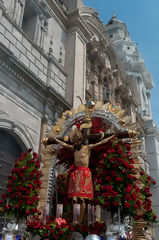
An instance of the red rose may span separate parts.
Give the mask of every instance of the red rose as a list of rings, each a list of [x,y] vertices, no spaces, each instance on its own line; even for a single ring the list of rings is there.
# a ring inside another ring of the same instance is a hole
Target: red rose
[[[126,194],[127,193],[130,193],[132,190],[131,186],[129,184],[125,189]]]
[[[7,196],[7,194],[2,194],[2,199],[5,199]]]
[[[114,201],[113,204],[114,207],[117,207],[119,205],[118,201]]]
[[[54,235],[53,237],[57,240],[59,239],[58,236],[59,235]]]
[[[18,167],[18,163],[15,163],[14,166],[16,169]]]
[[[117,177],[115,179],[117,182],[121,182],[123,179],[121,177]]]
[[[63,231],[61,229],[59,232],[59,235],[62,235],[63,233]]]
[[[0,204],[2,204],[2,200],[0,200]]]
[[[125,195],[124,198],[127,202],[128,201],[132,199],[130,195]]]
[[[131,152],[128,152],[128,155],[131,156],[132,155]]]
[[[111,176],[115,177],[116,175],[117,177],[117,172],[115,171],[111,171]]]
[[[135,187],[135,191],[139,193],[141,191],[140,188],[139,189],[136,185]]]
[[[13,181],[14,181],[18,178],[14,176],[12,177]]]
[[[114,158],[113,156],[110,160],[110,162],[115,162],[116,160],[115,156]]]
[[[113,179],[109,176],[108,175],[105,179],[107,180],[105,181],[111,182],[112,180]]]
[[[5,210],[7,210],[9,209],[9,205],[5,205],[4,209],[5,207]]]
[[[33,157],[30,161],[31,164],[35,162],[35,159]]]
[[[133,165],[135,162],[130,156],[129,160]]]
[[[140,207],[136,204],[134,204],[134,209],[136,209]]]
[[[18,204],[19,203],[21,206],[23,204],[23,200],[19,200]]]
[[[136,202],[140,207],[142,205],[141,201],[137,200]]]
[[[157,218],[157,216],[155,214],[153,217],[153,220],[156,220]]]
[[[40,162],[41,161],[37,160],[36,165],[37,168],[41,167],[40,166]]]
[[[113,168],[117,168],[117,166],[114,162],[112,165]]]
[[[113,149],[110,150],[111,153],[115,153],[115,150]]]
[[[134,200],[138,199],[137,198],[137,195],[134,193],[131,195]]]
[[[33,189],[33,185],[31,184],[30,184],[27,186],[31,189]]]
[[[105,186],[106,191],[108,192],[112,190],[112,186],[108,185],[109,186]]]
[[[101,184],[102,183],[102,179],[98,179],[97,182],[97,184]]]
[[[23,157],[25,158],[29,155],[27,153],[23,153]]]
[[[134,169],[134,166],[132,165],[128,166],[131,168],[129,169]]]
[[[33,153],[34,158],[38,158],[38,156],[36,152]]]
[[[38,185],[41,185],[42,183],[42,181],[38,180]]]
[[[11,193],[12,192],[12,188],[8,187],[8,192]]]
[[[140,174],[141,176],[144,175],[144,171],[140,171]]]
[[[20,173],[20,175],[19,173],[20,177],[24,178],[22,177],[24,177],[24,173]]]
[[[156,183],[156,181],[152,181],[152,184],[155,185]]]
[[[124,205],[126,208],[130,208],[130,204],[127,202],[125,202]]]
[[[137,215],[133,217],[135,218],[133,219],[138,220],[139,218],[139,216]]]
[[[119,154],[122,154],[123,151],[119,148],[117,151]]]

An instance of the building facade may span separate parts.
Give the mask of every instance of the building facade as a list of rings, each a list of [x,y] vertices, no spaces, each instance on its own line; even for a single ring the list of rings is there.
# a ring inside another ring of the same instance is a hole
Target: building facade
[[[127,79],[127,86],[131,94],[135,96],[137,101],[136,112],[140,126],[140,130],[142,133],[141,137],[143,142],[142,147],[141,145],[142,152],[141,156],[143,169],[153,178],[157,181],[156,185],[152,189],[152,199],[153,207],[156,213],[159,218],[159,207],[158,203],[159,195],[158,188],[159,190],[159,180],[158,165],[159,161],[158,150],[159,142],[158,138],[159,134],[158,130],[153,120],[151,111],[150,96],[150,92],[154,85],[152,78],[150,74],[145,67],[144,62],[138,50],[137,46],[131,39],[128,32],[126,25],[117,19],[114,14],[111,19],[106,26],[107,31],[113,43],[113,44],[119,55],[123,65]],[[158,235],[159,227],[157,223],[154,227],[155,233],[155,240],[159,239]]]
[[[106,102],[119,103],[131,117],[133,123],[138,122],[138,128],[141,132],[141,137],[143,141],[141,159],[142,167],[147,173],[151,172],[156,177],[159,171],[154,172],[154,166],[148,160],[147,156],[150,158],[153,153],[149,151],[146,157],[145,153],[150,142],[157,141],[158,136],[153,127],[149,125],[152,120],[150,102],[150,91],[153,86],[153,82],[150,75],[145,68],[143,61],[135,45],[131,40],[125,25],[119,21],[114,16],[105,27],[101,21],[96,10],[84,6],[81,0],[0,0],[0,139],[2,143],[0,146],[0,164],[1,168],[0,175],[0,189],[1,193],[5,191],[7,178],[15,158],[23,151],[30,148],[40,153],[43,147],[41,141],[48,133],[53,125],[64,110],[69,109],[73,106],[75,107],[89,99]],[[157,155],[153,155],[154,160],[154,164],[157,164]],[[49,185],[49,181],[47,181],[43,190],[47,189]],[[147,114],[151,121],[144,120]],[[156,147],[157,142],[154,142],[154,148]],[[152,136],[156,136],[156,140]],[[156,201],[156,208],[158,204]]]

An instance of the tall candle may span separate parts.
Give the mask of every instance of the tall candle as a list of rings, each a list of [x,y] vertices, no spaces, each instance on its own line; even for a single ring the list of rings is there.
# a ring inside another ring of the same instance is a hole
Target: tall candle
[[[89,204],[88,205],[88,225],[92,224],[94,221],[94,204],[93,206]]]
[[[73,207],[73,221],[76,225],[79,221],[80,213],[80,204],[74,204]]]
[[[62,218],[63,212],[63,204],[57,204],[56,215],[57,218]]]

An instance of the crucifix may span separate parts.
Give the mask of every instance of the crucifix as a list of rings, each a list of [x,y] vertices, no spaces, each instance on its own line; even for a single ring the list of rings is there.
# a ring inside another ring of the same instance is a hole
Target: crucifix
[[[49,137],[48,139],[44,139],[43,142],[46,145],[55,144],[59,144],[65,148],[67,148],[74,152],[74,168],[70,171],[69,175],[68,188],[68,198],[72,198],[74,204],[80,203],[80,207],[79,222],[82,223],[83,221],[86,206],[85,199],[93,199],[93,192],[92,179],[91,172],[89,168],[89,162],[91,151],[95,148],[99,146],[108,142],[115,136],[119,138],[129,138],[136,134],[135,130],[130,132],[126,131],[123,132],[119,131],[115,133],[106,133],[100,132],[97,134],[90,134],[90,129],[92,126],[92,120],[87,114],[84,119],[84,123],[80,124],[80,129],[76,128],[70,133],[70,142],[65,142],[61,139],[53,137]],[[89,143],[94,142],[96,143]]]

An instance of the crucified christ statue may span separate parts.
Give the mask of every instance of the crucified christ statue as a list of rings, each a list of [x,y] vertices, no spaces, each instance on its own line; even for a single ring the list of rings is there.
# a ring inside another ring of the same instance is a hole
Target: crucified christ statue
[[[70,137],[71,143],[72,141],[74,145],[68,144],[54,137],[50,137],[49,139],[45,141],[45,145],[54,143],[52,144],[58,143],[62,145],[62,146],[71,150],[74,151],[74,169],[70,172],[69,176],[68,193],[68,198],[72,198],[74,203],[78,203],[77,202],[79,198],[81,202],[80,211],[80,217],[79,222],[82,223],[84,215],[85,209],[85,199],[92,199],[93,197],[93,193],[92,178],[90,169],[88,168],[89,164],[89,160],[91,152],[91,150],[103,144],[108,142],[110,140],[116,135],[114,134],[94,144],[84,144],[84,139],[82,133],[79,129],[76,129],[71,132]]]

